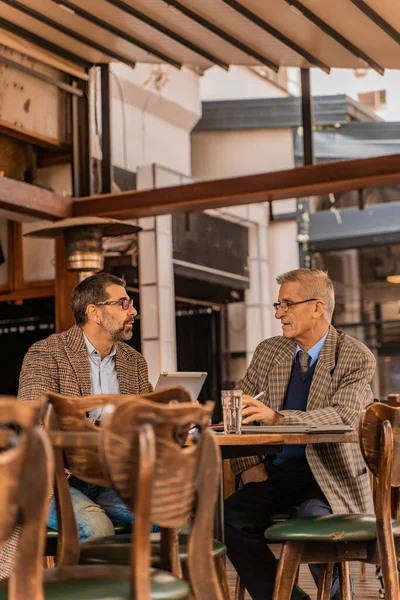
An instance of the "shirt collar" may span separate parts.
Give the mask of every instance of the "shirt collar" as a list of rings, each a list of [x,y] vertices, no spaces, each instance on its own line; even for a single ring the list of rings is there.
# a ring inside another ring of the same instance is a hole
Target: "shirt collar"
[[[312,366],[312,364],[316,362],[319,357],[320,353],[325,342],[328,334],[329,329],[322,338],[311,348],[307,351],[310,357],[310,366]],[[297,345],[296,350],[295,358],[296,358],[298,353],[301,349],[299,345]]]
[[[97,355],[101,355],[98,351],[92,344],[89,340],[83,332],[83,335],[84,339],[89,355],[95,354]],[[116,348],[115,343],[112,347],[110,354],[105,358],[108,358],[116,355]]]

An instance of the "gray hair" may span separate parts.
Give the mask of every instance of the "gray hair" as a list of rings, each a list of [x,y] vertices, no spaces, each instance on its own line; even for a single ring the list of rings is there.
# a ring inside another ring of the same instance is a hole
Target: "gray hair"
[[[279,285],[290,282],[300,282],[302,289],[302,297],[304,293],[304,299],[311,298],[315,298],[323,300],[326,306],[325,315],[326,320],[331,321],[335,305],[335,299],[333,283],[329,276],[327,271],[317,270],[319,269],[300,268],[285,273],[278,276],[276,280]]]

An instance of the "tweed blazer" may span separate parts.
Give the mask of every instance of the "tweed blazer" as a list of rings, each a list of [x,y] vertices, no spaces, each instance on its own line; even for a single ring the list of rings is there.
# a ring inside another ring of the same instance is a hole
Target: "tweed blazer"
[[[54,334],[47,338],[36,343],[30,348],[25,357],[20,374],[18,396],[19,400],[30,401],[37,400],[42,392],[51,391],[70,396],[86,396],[91,395],[91,386],[89,357],[82,330],[79,326],[75,326],[60,334]],[[117,342],[115,360],[121,394],[144,394],[152,391],[152,387],[148,379],[148,369],[146,361],[142,355],[123,342]],[[0,580],[6,578],[11,575],[19,541],[19,528],[17,528],[6,542],[0,546]]]
[[[265,391],[262,401],[271,408],[284,416],[283,425],[338,425],[345,424],[357,428],[360,414],[366,405],[374,400],[370,385],[375,369],[375,358],[367,347],[344,332],[330,326],[315,369],[309,394],[306,411],[290,410],[282,410],[295,356],[296,341],[279,336],[265,340],[258,345],[250,365],[243,379],[235,387],[254,397],[258,393]],[[373,512],[373,507],[369,476],[358,445],[351,443],[324,443],[306,446],[306,458],[317,482],[330,503],[333,513],[358,513]],[[261,462],[262,456],[232,460],[232,469],[237,474]]]
[[[54,334],[32,345],[24,358],[19,380],[18,399],[30,401],[35,400],[45,391],[51,391],[70,396],[86,396],[91,395],[91,386],[89,357],[82,329],[76,325],[62,334]],[[123,342],[116,342],[115,364],[120,387],[121,394],[144,394],[152,391],[152,387],[148,379],[148,368],[145,358],[135,350]]]

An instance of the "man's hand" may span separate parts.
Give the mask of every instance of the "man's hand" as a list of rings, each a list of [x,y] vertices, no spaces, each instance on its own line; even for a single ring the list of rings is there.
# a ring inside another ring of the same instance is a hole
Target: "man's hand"
[[[252,482],[260,482],[265,481],[268,477],[265,468],[264,464],[258,464],[245,471],[241,473],[241,478],[243,485]]]
[[[245,425],[255,421],[257,421],[265,425],[278,425],[282,423],[284,419],[283,416],[273,410],[260,401],[255,399],[248,395],[243,395],[242,404],[247,406],[242,411],[242,424]]]

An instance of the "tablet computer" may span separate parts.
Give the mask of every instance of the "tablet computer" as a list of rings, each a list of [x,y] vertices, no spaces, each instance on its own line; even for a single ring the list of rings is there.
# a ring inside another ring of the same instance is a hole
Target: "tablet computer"
[[[207,376],[207,372],[162,372],[155,387],[155,391],[159,391],[168,388],[177,386],[186,389],[190,395],[192,400],[197,400],[204,383]]]

